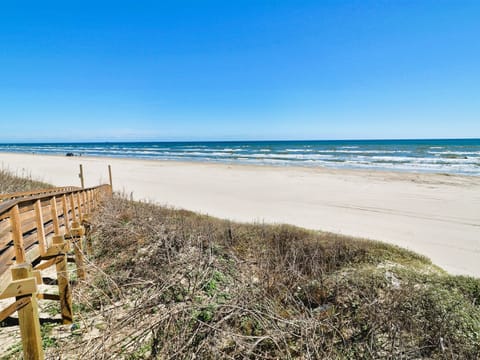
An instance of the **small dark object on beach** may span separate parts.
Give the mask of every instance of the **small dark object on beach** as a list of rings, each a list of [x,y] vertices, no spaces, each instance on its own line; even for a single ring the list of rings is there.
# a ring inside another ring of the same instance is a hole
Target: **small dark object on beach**
[[[74,153],[68,152],[70,153],[66,153],[67,158],[68,157],[72,157],[75,156]]]

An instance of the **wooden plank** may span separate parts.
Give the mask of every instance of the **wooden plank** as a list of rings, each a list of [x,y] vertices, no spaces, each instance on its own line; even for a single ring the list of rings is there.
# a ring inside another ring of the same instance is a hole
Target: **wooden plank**
[[[41,257],[38,245],[36,244],[34,245],[28,249],[27,254],[27,262],[31,264],[32,263],[39,259]],[[47,245],[48,243],[48,238],[47,240]]]
[[[59,187],[29,191],[22,192],[18,192],[6,194],[0,194],[0,201],[6,201],[4,200],[14,199],[36,195],[47,195],[53,193],[72,191],[76,190],[79,188],[77,187],[73,187],[69,186],[67,187]]]
[[[83,191],[82,193],[84,208],[84,214],[89,214],[88,206],[87,195],[87,191]]]
[[[68,205],[66,195],[64,195],[63,194],[62,199],[63,217],[65,231],[67,234],[70,230],[70,223]]]
[[[47,205],[42,206],[42,211],[44,223],[48,222],[52,220],[52,211],[50,201],[49,201]]]
[[[43,279],[41,275],[41,272],[38,270],[32,270],[32,275],[36,280],[37,285],[43,284]]]
[[[7,201],[0,203],[0,220],[7,219],[10,217],[9,210],[10,212],[11,208],[17,204],[17,201],[13,200],[8,200],[10,201]]]
[[[15,250],[13,246],[13,245],[5,249],[0,256],[0,274],[2,274],[8,270],[10,266],[12,266],[14,262],[13,260],[15,255]]]
[[[0,295],[0,299],[5,299],[19,296],[28,295],[37,292],[37,281],[35,277],[30,277],[25,279],[13,280],[7,287]]]
[[[35,210],[34,209],[34,201],[32,202],[19,203],[19,210],[20,214],[21,214]]]
[[[5,319],[14,313],[21,309],[30,302],[30,298],[29,297],[25,297],[17,300],[13,303],[0,312],[0,322],[4,321]]]
[[[72,215],[72,222],[76,221],[77,220],[75,206],[75,198],[73,193],[71,193],[69,197],[70,197],[70,208]]]
[[[9,219],[6,219],[2,221],[3,223],[0,232],[0,251],[4,249],[13,239],[11,233],[11,227]]]
[[[53,258],[42,262],[33,268],[35,269],[33,270],[44,270],[54,265],[58,262],[62,260],[61,259],[60,257],[55,257]]]
[[[26,259],[24,245],[23,240],[23,236],[21,228],[21,224],[18,205],[15,205],[10,212],[10,218],[14,244],[15,254],[17,264],[18,263],[24,263]]]
[[[78,217],[80,224],[83,220],[83,216],[82,203],[80,193],[81,192],[77,192],[76,194],[77,198],[78,210]]]
[[[57,206],[56,198],[54,196],[51,200],[51,216],[53,223],[54,229],[54,233],[58,235],[60,232],[58,217]]]
[[[36,213],[34,208],[31,208],[33,209],[25,212],[19,212],[20,214],[20,219],[22,223],[22,231],[25,232],[32,231],[32,225],[34,230],[36,223]],[[22,208],[18,209],[22,211]]]
[[[41,203],[39,199],[35,204],[36,217],[37,233],[37,237],[39,244],[41,254],[43,254],[46,252],[45,237],[45,233],[43,217],[41,205]]]
[[[10,245],[13,240],[10,230],[1,235],[0,236],[0,253],[7,247]]]
[[[49,223],[45,225],[45,232],[46,236],[52,235],[54,234],[54,230],[53,223]]]
[[[87,210],[88,214],[91,214],[92,212],[91,195],[91,192],[92,191],[88,190],[86,192],[86,198]]]
[[[62,245],[54,245],[48,249],[46,254],[44,255],[47,256],[55,256],[66,253],[67,251],[67,245],[66,243]]]
[[[21,207],[19,209],[20,219],[24,222],[34,219],[35,219],[35,208],[33,204],[31,207],[29,205],[28,210],[24,210],[27,208]]]
[[[10,221],[9,223],[8,219],[5,219],[0,221],[0,234],[1,234],[5,231],[10,231]]]
[[[57,294],[37,293],[37,299],[48,300],[58,301],[60,300],[60,296]]]

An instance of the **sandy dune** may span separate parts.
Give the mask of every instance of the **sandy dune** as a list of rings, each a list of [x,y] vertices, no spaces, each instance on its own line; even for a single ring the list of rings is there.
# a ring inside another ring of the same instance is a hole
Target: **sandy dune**
[[[108,180],[107,163],[112,165],[114,176],[114,189],[124,191],[137,199],[147,199],[220,217],[243,221],[285,222],[313,229],[317,229],[379,240],[399,245],[426,255],[435,263],[452,273],[480,276],[480,178],[434,174],[415,174],[383,172],[252,166],[115,159],[14,154],[0,154],[0,166],[24,175],[30,174],[36,178],[58,185],[78,185],[78,164],[83,163],[87,185],[95,185]]]

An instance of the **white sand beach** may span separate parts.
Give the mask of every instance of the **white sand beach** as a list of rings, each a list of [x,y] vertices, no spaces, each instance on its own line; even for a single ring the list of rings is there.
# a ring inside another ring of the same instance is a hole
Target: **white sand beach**
[[[21,176],[31,175],[35,178],[60,186],[67,185],[79,185],[78,166],[83,163],[87,186],[108,182],[107,164],[111,164],[113,170],[114,190],[132,194],[135,199],[145,199],[218,217],[247,222],[288,223],[308,228],[379,240],[404,247],[428,256],[435,263],[451,273],[480,276],[480,177],[350,170],[334,170],[317,168],[277,167],[171,162],[144,160],[54,156],[22,154],[0,153],[0,167],[14,172]]]

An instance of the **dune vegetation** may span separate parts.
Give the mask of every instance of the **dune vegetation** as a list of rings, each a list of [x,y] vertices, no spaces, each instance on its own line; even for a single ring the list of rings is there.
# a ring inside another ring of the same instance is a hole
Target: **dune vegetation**
[[[193,213],[115,197],[93,218],[92,231],[95,252],[92,262],[91,280],[77,289],[77,302],[81,304],[84,327],[96,328],[99,333],[93,336],[87,332],[75,342],[66,344],[72,352],[78,351],[88,357],[159,358],[202,358],[323,359],[327,358],[354,359],[360,358],[405,359],[421,358],[476,359],[480,357],[480,280],[469,277],[448,275],[423,256],[387,244],[307,230],[286,225],[240,224]]]
[[[52,187],[52,185],[39,181],[33,179],[30,174],[24,173],[18,174],[14,174],[9,171],[5,169],[0,168],[0,194],[4,194],[16,192],[27,191]]]
[[[74,294],[75,325],[58,331],[50,326],[45,343],[47,358],[209,359],[479,359],[480,353],[480,280],[470,277],[449,275],[421,255],[383,243],[306,230],[288,225],[240,224],[195,213],[130,200],[117,194],[113,199],[107,200],[91,220],[90,233],[95,249],[89,260],[89,279],[83,283],[75,279]]]

